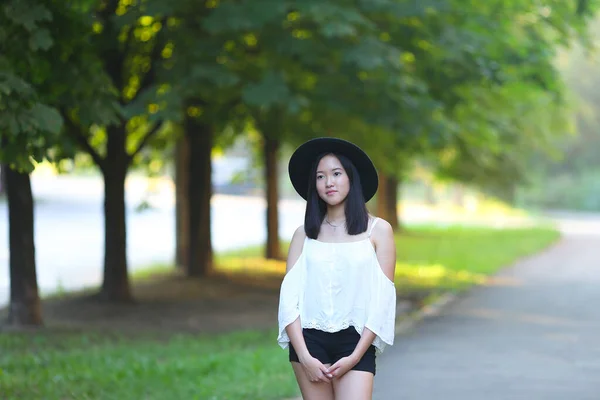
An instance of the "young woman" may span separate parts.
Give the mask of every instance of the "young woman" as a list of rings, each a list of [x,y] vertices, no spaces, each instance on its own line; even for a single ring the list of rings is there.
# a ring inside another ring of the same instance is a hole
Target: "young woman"
[[[291,181],[298,194],[307,201],[304,224],[294,232],[288,255],[286,275],[281,285],[279,309],[279,330],[278,343],[284,349],[289,347],[289,357],[304,400],[353,399],[371,399],[375,372],[375,358],[387,345],[393,345],[396,303],[394,277],[396,253],[391,225],[384,220],[369,215],[365,204],[376,194],[378,183],[377,172],[369,157],[357,146],[347,141],[334,138],[318,138],[306,142],[295,151],[289,162],[289,173]]]

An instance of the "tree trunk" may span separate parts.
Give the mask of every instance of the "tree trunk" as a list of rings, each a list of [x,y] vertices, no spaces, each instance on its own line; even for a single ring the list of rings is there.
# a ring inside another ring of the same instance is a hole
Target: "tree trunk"
[[[424,196],[426,204],[432,206],[436,204],[436,197],[433,185],[432,183],[426,182],[425,185],[425,192]]]
[[[380,174],[380,183],[378,191],[377,210],[378,215],[386,220],[391,224],[395,232],[401,229],[401,225],[399,221],[399,216],[397,210],[399,181],[396,177],[383,174]]]
[[[175,161],[176,223],[176,263],[177,267],[187,271],[189,263],[190,241],[189,232],[190,234],[190,211],[189,190],[190,170],[189,166],[190,158],[189,139],[186,134],[178,142],[176,146]]]
[[[128,166],[128,161],[125,144],[126,134],[124,127],[110,127],[108,131],[106,162],[104,168],[105,198],[104,204],[105,220],[105,243],[104,276],[101,295],[104,299],[112,301],[131,301],[132,299],[128,276],[128,271],[126,251],[126,220],[125,197],[125,182]]]
[[[264,139],[264,152],[265,168],[264,170],[265,176],[267,209],[266,214],[267,242],[264,256],[268,259],[281,259],[278,226],[278,170],[278,153],[280,144],[277,140],[268,138],[265,134]]]
[[[516,206],[517,204],[517,185],[513,183],[507,185],[505,189],[503,198],[509,205]]]
[[[4,164],[0,166],[0,196],[1,196],[5,195],[7,191],[6,186],[6,178],[8,166]]]
[[[465,206],[465,194],[464,187],[460,183],[456,183],[453,188],[453,194],[454,204],[458,207],[464,208]]]
[[[9,258],[10,278],[10,301],[8,323],[12,325],[42,325],[41,305],[38,290],[36,271],[34,235],[34,210],[30,176],[26,173],[22,173],[9,169],[6,171],[9,219],[9,244],[10,254]]]
[[[206,276],[212,268],[211,217],[212,178],[211,153],[213,142],[212,126],[201,122],[197,118],[187,117],[185,123],[185,132],[189,145],[189,179],[188,183],[189,231],[189,244],[187,272],[188,276]],[[230,228],[235,230],[235,225]]]

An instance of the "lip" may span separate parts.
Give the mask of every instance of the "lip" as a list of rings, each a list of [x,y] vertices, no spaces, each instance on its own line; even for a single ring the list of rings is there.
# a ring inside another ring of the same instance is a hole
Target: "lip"
[[[330,190],[326,192],[326,195],[330,195],[334,193],[338,193],[337,192],[336,190]]]

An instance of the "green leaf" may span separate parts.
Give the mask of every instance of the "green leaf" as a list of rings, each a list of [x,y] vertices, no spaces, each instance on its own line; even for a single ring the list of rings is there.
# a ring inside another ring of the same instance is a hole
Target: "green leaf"
[[[58,111],[54,108],[40,103],[36,103],[31,109],[30,111],[32,118],[37,126],[41,131],[45,131],[53,134],[57,134],[61,131],[63,124],[63,120],[61,116]]]
[[[38,22],[45,21],[52,21],[52,14],[46,7],[35,2],[24,0],[13,0],[3,5],[3,10],[6,16],[14,23],[22,26],[30,32],[34,31],[38,26]]]
[[[233,86],[240,82],[239,76],[220,65],[212,65],[205,63],[192,67],[189,79],[212,83],[218,88],[225,88]]]
[[[245,0],[238,2],[221,2],[218,7],[211,12],[209,16],[203,19],[203,25],[210,33],[217,34],[227,32],[231,32],[260,29],[269,23],[274,23],[283,19],[288,6],[285,1],[277,0]]]
[[[297,5],[301,14],[305,14],[309,18],[319,24],[324,31],[328,29],[328,25],[337,25],[341,31],[356,31],[353,29],[349,29],[349,26],[365,29],[375,29],[376,25],[356,8],[334,4],[337,2],[308,1],[304,1]],[[335,28],[329,28],[335,31]],[[346,28],[342,28],[345,24]]]
[[[33,51],[40,50],[47,50],[52,47],[53,41],[50,32],[46,29],[37,29],[31,34],[29,41],[29,46]]]
[[[279,73],[269,70],[263,75],[263,79],[259,82],[249,84],[244,88],[242,96],[244,101],[249,105],[267,107],[278,104],[283,104],[290,97],[290,91],[281,73]]]
[[[360,69],[370,70],[385,67],[401,68],[401,53],[394,47],[381,42],[371,37],[367,37],[362,40],[355,46],[344,54],[344,61],[355,65]]]
[[[14,92],[18,96],[24,96],[22,97],[32,96],[34,93],[32,86],[24,80],[19,77],[11,72],[5,71],[0,73],[0,91],[6,95],[10,95]]]

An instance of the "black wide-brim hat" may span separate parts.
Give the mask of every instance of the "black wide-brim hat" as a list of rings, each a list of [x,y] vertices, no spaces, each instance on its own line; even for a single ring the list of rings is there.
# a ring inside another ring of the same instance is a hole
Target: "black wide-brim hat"
[[[375,167],[373,163],[366,153],[358,146],[348,141],[336,138],[324,137],[310,140],[299,146],[291,156],[288,167],[289,176],[293,186],[299,195],[306,200],[308,196],[309,180],[317,178],[310,176],[312,167],[318,156],[325,153],[331,153],[344,155],[352,162],[358,171],[365,201],[366,203],[376,194],[378,187],[378,175]]]

